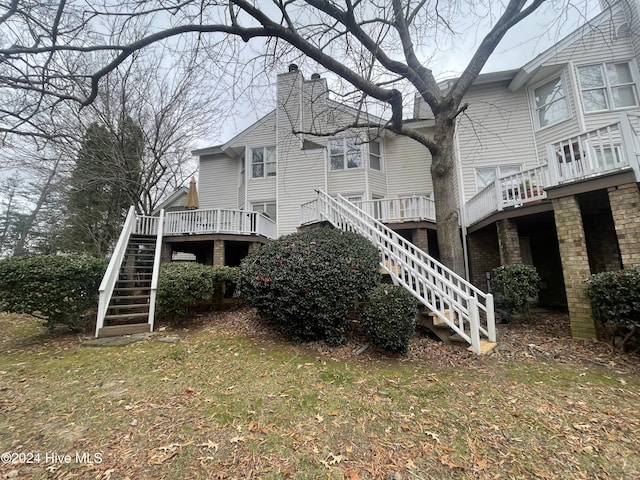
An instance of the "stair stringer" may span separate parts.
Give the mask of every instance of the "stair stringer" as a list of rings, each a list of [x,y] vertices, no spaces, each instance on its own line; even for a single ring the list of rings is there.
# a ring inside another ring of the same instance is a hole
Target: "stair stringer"
[[[445,266],[341,196],[335,199],[322,191],[318,191],[318,208],[320,216],[339,229],[358,233],[371,241],[381,252],[381,267],[388,272],[395,284],[402,286],[467,342],[472,345],[473,352],[481,354],[481,334],[491,342],[496,342],[496,337],[493,295],[486,294]]]

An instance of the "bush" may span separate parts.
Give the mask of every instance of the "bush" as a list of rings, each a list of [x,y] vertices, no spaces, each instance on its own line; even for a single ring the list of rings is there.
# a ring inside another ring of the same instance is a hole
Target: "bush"
[[[606,333],[614,340],[618,333],[625,335],[620,348],[624,350],[625,344],[637,330],[640,325],[640,267],[614,272],[605,272],[592,275],[587,281],[586,293],[592,303],[595,317],[605,328]]]
[[[106,261],[93,258],[57,256],[13,257],[0,261],[0,310],[28,314],[44,319],[46,328],[52,330],[60,323],[75,331],[83,330],[85,314],[89,308],[97,306],[99,285],[106,269]]]
[[[214,290],[224,288],[225,284],[233,285],[237,278],[237,269],[230,267],[211,266],[194,263],[166,263],[161,266],[157,295],[157,306],[160,314],[171,321],[178,321],[188,314],[189,309],[200,303],[213,300]]]
[[[372,293],[368,303],[364,308],[362,314],[362,320],[365,330],[375,344],[388,350],[403,353],[407,352],[411,340],[415,332],[417,311],[416,300],[410,293],[400,286],[388,285],[379,285]]]
[[[491,284],[493,292],[497,294],[497,305],[508,312],[525,314],[529,318],[529,308],[528,297],[535,297],[539,290],[540,278],[536,270],[533,266],[521,264],[506,265],[495,268],[491,274]]]
[[[381,279],[378,272],[379,256],[377,249],[366,239],[356,234],[327,228],[317,228],[305,232],[292,234],[263,246],[244,260],[241,265],[238,286],[241,296],[254,306],[263,318],[277,326],[295,340],[323,340],[332,345],[344,344],[349,321],[346,313],[359,300],[364,300]]]

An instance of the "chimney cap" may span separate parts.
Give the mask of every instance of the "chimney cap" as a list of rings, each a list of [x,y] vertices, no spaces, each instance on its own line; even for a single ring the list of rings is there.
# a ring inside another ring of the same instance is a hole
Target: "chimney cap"
[[[294,63],[291,63],[288,67],[288,72],[297,72],[298,70],[298,65]]]
[[[321,77],[322,76],[318,73],[314,73],[311,75],[311,79],[320,79]]]

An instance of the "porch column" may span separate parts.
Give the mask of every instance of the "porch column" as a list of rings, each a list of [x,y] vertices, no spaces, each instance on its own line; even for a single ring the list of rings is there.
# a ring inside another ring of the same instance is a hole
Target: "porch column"
[[[248,249],[248,253],[250,254],[259,249],[262,245],[260,242],[252,242],[251,244],[250,242]]]
[[[428,232],[426,228],[417,229],[413,230],[412,235],[412,243],[421,250],[426,253],[430,252],[429,251],[428,236]]]
[[[630,183],[608,188],[608,194],[623,268],[632,268],[640,265],[640,194],[637,183]]]
[[[162,263],[171,262],[172,258],[173,249],[171,244],[167,242],[163,241],[161,249],[161,261]]]
[[[517,225],[513,222],[507,219],[497,221],[496,225],[497,229],[500,258],[500,265],[522,264],[522,260]]]
[[[564,280],[572,333],[573,338],[596,338],[594,321],[592,317],[591,304],[585,293],[585,282],[590,274],[589,262],[580,208],[575,196],[552,199]]]
[[[225,244],[224,240],[214,240],[213,259],[213,266],[225,266]]]

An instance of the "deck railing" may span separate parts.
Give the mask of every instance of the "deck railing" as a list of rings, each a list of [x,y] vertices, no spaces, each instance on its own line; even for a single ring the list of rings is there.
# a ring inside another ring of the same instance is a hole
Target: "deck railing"
[[[410,196],[402,196],[395,198],[387,198],[352,202],[359,208],[363,210],[377,220],[386,223],[399,223],[407,221],[419,221],[423,220],[435,222],[435,206],[434,202],[430,197],[423,195],[414,195]]]
[[[547,149],[548,163],[544,165],[496,179],[467,202],[466,209],[468,226],[496,212],[509,207],[517,207],[527,203],[546,198],[544,188],[591,178],[629,168],[634,170],[636,179],[640,180],[640,141],[639,137],[640,117],[621,113],[619,121],[603,127],[550,144]]]
[[[122,230],[108,265],[104,276],[99,287],[99,300],[95,334],[97,338],[99,330],[104,326],[104,321],[114,288],[118,278],[122,262],[125,255],[130,235],[135,231],[137,223],[137,218],[134,207],[132,205],[129,210]]]
[[[165,213],[164,229],[163,234],[167,236],[201,234],[217,234],[215,233],[246,235],[261,235],[272,239],[277,237],[276,223],[261,213],[238,210],[220,209],[198,209],[192,210],[169,212]]]
[[[336,200],[320,190],[317,200],[306,205],[305,210],[317,209],[317,217],[328,221],[338,228],[359,233],[376,245],[381,252],[382,257],[380,265],[387,270],[396,283],[400,284],[410,292],[472,346],[475,353],[480,353],[480,334],[485,336],[494,343],[496,339],[493,298],[491,294],[486,294],[409,242],[340,195]]]

